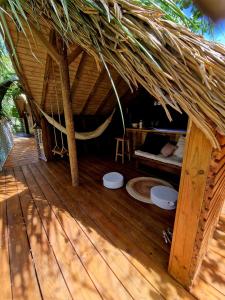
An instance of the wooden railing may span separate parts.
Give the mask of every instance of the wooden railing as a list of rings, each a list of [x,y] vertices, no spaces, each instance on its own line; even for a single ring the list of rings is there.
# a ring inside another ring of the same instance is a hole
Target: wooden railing
[[[11,150],[13,146],[13,136],[11,127],[10,122],[3,118],[4,119],[0,119],[0,172],[7,158],[9,153]]]

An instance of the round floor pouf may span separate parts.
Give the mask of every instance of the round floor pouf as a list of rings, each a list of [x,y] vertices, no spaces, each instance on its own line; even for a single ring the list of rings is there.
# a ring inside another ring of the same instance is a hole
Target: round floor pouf
[[[112,172],[105,174],[103,177],[103,185],[108,188],[111,189],[116,189],[121,188],[124,184],[124,176],[117,172]]]
[[[154,204],[163,209],[170,210],[172,210],[176,208],[176,204],[178,196],[178,192],[174,189],[170,187],[164,186],[159,185],[152,188],[150,192],[151,199]]]

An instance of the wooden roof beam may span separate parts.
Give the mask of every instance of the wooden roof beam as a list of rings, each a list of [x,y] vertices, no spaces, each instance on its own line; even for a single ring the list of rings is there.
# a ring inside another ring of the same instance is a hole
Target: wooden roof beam
[[[72,84],[71,89],[71,100],[72,102],[76,91],[79,84],[80,78],[82,73],[85,66],[86,60],[87,62],[88,55],[84,52],[82,55],[77,71]]]
[[[58,65],[62,64],[63,59],[61,55],[58,52],[52,43],[45,38],[42,32],[37,29],[34,24],[31,23],[29,24],[32,30],[32,32],[36,37],[42,44],[48,53],[51,57]],[[83,52],[83,49],[79,46],[78,45],[68,56],[68,64],[71,64],[79,55],[79,54]]]
[[[47,56],[45,68],[45,72],[43,82],[42,94],[41,103],[41,108],[43,109],[45,105],[46,97],[47,93],[48,85],[50,74],[50,68],[52,63],[52,59],[50,55],[48,53]],[[55,34],[53,30],[50,31],[49,39],[49,43],[52,44],[53,44],[54,38],[55,38]]]
[[[83,51],[82,47],[78,46],[68,55],[68,64],[70,65]]]
[[[114,92],[114,90],[112,86],[111,88],[103,100],[100,104],[95,113],[95,114],[99,114],[102,110],[109,99]],[[116,89],[122,79],[119,75],[115,82],[115,83]]]
[[[105,75],[105,69],[102,69],[98,76],[96,81],[86,101],[80,113],[81,114],[85,114],[87,110],[88,106],[90,102],[94,96],[99,85],[102,81]]]
[[[123,89],[121,93],[120,94],[118,89],[118,91],[120,100],[121,100],[121,102],[123,105],[124,107],[124,102],[126,94],[130,91],[130,89],[128,85],[127,87]],[[113,101],[110,101],[110,98],[109,101],[113,103],[111,103],[112,105],[110,107],[112,106],[113,108],[116,102],[117,104],[117,100],[113,94],[112,93],[113,99]],[[104,110],[102,110],[103,115],[104,114]],[[119,85],[121,82],[120,80]]]
[[[47,52],[51,57],[58,65],[62,65],[64,60],[63,59],[63,58],[58,52],[54,46],[44,37],[43,33],[36,28],[32,23],[29,23],[31,30],[34,35],[42,45],[43,45]]]

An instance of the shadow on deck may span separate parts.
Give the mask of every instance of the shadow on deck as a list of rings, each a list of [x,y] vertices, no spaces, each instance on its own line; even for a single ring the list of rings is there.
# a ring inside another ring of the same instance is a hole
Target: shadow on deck
[[[128,166],[122,166],[109,161],[92,158],[81,158],[79,166],[81,179],[80,186],[76,188],[71,187],[68,163],[64,162],[53,162],[47,163],[40,161],[34,163],[5,169],[0,175],[0,228],[1,248],[0,263],[1,267],[0,282],[0,290],[2,299],[93,299],[135,299],[139,300],[156,299],[190,299],[194,298],[167,273],[167,267],[170,248],[164,244],[161,230],[173,225],[174,213],[162,210],[154,206],[140,203],[131,198],[124,189],[114,190],[109,190],[103,187],[101,180],[104,173],[109,170],[122,170],[127,180],[139,174]],[[223,293],[217,289],[214,290],[206,278],[200,278],[194,292],[200,299],[217,299]],[[209,271],[208,276],[214,276]]]

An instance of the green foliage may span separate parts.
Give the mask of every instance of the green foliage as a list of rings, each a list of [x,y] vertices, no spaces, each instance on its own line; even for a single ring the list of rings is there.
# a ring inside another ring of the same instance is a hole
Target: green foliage
[[[134,2],[141,5],[148,6],[152,6],[160,8],[164,13],[166,18],[179,24],[185,25],[187,27],[192,31],[194,32],[201,33],[211,32],[213,27],[212,24],[207,18],[203,17],[202,13],[198,10],[198,8],[193,5],[193,1],[191,0],[135,0]],[[188,17],[184,14],[183,10],[189,8],[191,11],[191,15],[192,16]]]
[[[0,83],[6,80],[11,78],[11,77],[16,75],[14,70],[8,53],[7,52],[2,35],[0,33]]]
[[[0,117],[4,116],[8,118],[14,117],[18,118],[19,117],[18,112],[13,99],[21,93],[21,89],[20,85],[18,81],[16,81],[11,84],[6,93],[3,99],[0,99],[1,100],[2,100],[0,113]],[[4,82],[5,80],[12,79],[17,79],[16,75],[14,70],[8,53],[4,44],[4,40],[0,34],[0,83]]]
[[[203,34],[206,33],[211,33],[213,30],[213,24],[210,20],[209,18],[205,17],[199,9],[194,5],[192,0],[174,0],[177,6],[182,10],[189,9],[191,15],[190,19],[191,18],[197,26],[196,25],[195,31],[200,32]]]
[[[17,81],[11,84],[11,85],[4,97],[2,101],[2,109],[0,112],[0,116],[3,116],[8,118],[9,119],[12,117],[19,118],[19,116],[14,100],[14,98],[20,94],[21,93],[21,89]]]

